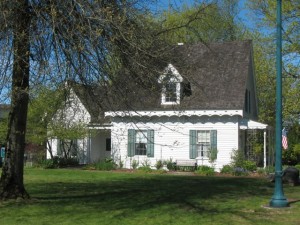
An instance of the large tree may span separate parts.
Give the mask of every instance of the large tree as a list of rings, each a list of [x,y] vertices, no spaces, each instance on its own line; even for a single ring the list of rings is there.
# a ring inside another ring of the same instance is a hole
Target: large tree
[[[23,162],[25,142],[27,112],[29,96],[29,85],[34,86],[40,82],[53,87],[58,83],[71,79],[85,84],[100,83],[107,87],[121,75],[126,74],[126,79],[132,79],[138,85],[142,85],[146,88],[152,88],[152,81],[157,79],[156,65],[158,61],[163,60],[166,53],[167,46],[163,41],[163,34],[169,31],[169,29],[162,30],[157,21],[150,19],[150,13],[144,6],[150,1],[136,0],[94,0],[90,1],[82,0],[1,0],[0,5],[0,46],[2,57],[0,61],[1,75],[4,81],[11,81],[11,109],[8,121],[7,148],[5,162],[2,172],[0,183],[0,198],[4,199],[17,198],[28,198],[29,196],[24,187],[23,178]],[[121,87],[115,94],[121,98],[124,91]],[[194,11],[198,15],[202,12]]]
[[[4,68],[6,72],[0,71],[12,82],[11,89],[11,109],[8,121],[8,131],[6,143],[7,149],[0,184],[0,195],[1,199],[18,198],[29,198],[24,186],[23,179],[23,163],[25,143],[26,124],[29,95],[30,78],[33,85],[41,81],[54,85],[67,79],[73,79],[84,83],[105,82],[112,74],[111,66],[126,65],[132,72],[131,74],[141,77],[146,76],[145,70],[151,78],[152,64],[159,54],[158,50],[154,51],[154,46],[160,47],[153,31],[149,22],[145,27],[140,5],[136,7],[134,1],[106,1],[102,0],[88,1],[82,0],[78,1],[68,0],[64,1],[48,0],[2,0],[0,4],[0,45],[2,51],[7,58],[2,59],[2,66],[6,61],[8,66]],[[13,62],[11,67],[9,61]]]
[[[300,108],[299,96],[300,90],[299,80],[300,44],[300,2],[295,0],[282,1],[282,12],[283,52],[283,118],[286,124],[297,123],[299,118]],[[252,0],[247,3],[254,15],[252,18],[257,18],[253,21],[259,29],[260,37],[259,41],[261,46],[257,50],[261,52],[272,67],[267,73],[258,75],[266,77],[262,79],[275,79],[275,58],[276,48],[275,50],[276,42],[276,1],[270,0]],[[265,107],[267,104],[269,107],[275,96],[274,94],[273,98],[269,98],[268,103],[262,105],[264,112],[271,111],[275,112],[275,108]],[[267,95],[270,90],[264,93]],[[258,62],[256,63],[262,63],[262,61]],[[264,87],[267,89],[268,85]]]
[[[291,165],[296,164],[299,159],[299,138],[294,138],[299,136],[298,128],[300,113],[300,85],[299,78],[300,48],[300,44],[299,40],[300,36],[299,30],[300,26],[300,2],[292,0],[282,1],[282,28],[283,38],[282,42],[283,46],[283,92],[282,96],[283,110],[283,126],[288,127],[288,135],[289,145],[288,150],[283,152],[283,163]],[[250,0],[248,5],[253,15],[252,17],[257,28],[256,32],[254,36],[256,38],[255,59],[256,70],[260,113],[260,121],[275,127],[275,116],[276,112],[275,103],[275,96],[276,68],[275,64],[276,58],[276,12],[277,6],[276,1],[268,0]]]

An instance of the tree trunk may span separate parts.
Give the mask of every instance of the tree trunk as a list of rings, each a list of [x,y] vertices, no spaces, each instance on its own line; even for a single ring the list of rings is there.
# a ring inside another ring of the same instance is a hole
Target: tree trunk
[[[47,147],[46,148],[48,151],[52,160],[53,160],[53,156],[52,147],[50,143],[49,144],[49,140],[47,140],[45,145],[43,145]],[[47,154],[46,157],[47,159]]]
[[[5,159],[0,182],[0,198],[3,199],[30,198],[24,187],[23,176],[25,141],[26,125],[29,94],[28,92],[29,88],[29,63],[30,43],[29,39],[30,19],[28,0],[17,0],[12,3],[14,7],[13,11],[15,20],[13,22],[13,50],[14,58],[12,76],[12,83],[11,106],[8,121],[8,128],[6,152]]]

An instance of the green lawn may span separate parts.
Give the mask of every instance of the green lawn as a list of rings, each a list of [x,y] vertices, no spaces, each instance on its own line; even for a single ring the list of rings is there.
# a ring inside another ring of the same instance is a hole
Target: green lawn
[[[135,173],[106,172],[63,169],[59,170],[25,169],[25,176],[26,187],[32,198],[29,202],[0,202],[0,225],[21,224],[39,225],[48,224],[95,224],[108,225],[136,224],[141,225],[153,224],[157,225],[162,224],[183,224],[187,225],[198,224],[231,224],[264,224],[281,225],[300,224],[300,202],[291,203],[291,207],[283,209],[269,209],[261,206],[268,204],[273,193],[273,184],[269,183],[264,179],[260,178],[183,176],[163,174],[159,175]],[[284,188],[285,196],[289,199],[300,200],[300,187],[291,187],[285,184]]]

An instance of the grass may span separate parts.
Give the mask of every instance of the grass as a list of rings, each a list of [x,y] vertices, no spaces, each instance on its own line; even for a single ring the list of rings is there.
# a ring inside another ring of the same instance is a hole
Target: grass
[[[291,207],[282,209],[269,209],[261,206],[268,204],[273,193],[273,184],[261,178],[239,177],[218,177],[163,175],[158,175],[138,173],[127,173],[92,171],[65,169],[54,170],[32,169],[25,169],[25,181],[26,187],[32,198],[29,202],[20,201],[0,202],[0,224],[27,225],[66,224],[98,224],[105,225],[156,224],[175,224],[211,224],[215,225],[254,224],[288,224],[300,224],[299,214],[300,210],[300,202],[291,203]],[[285,196],[289,199],[300,200],[300,186],[294,187],[284,185]]]

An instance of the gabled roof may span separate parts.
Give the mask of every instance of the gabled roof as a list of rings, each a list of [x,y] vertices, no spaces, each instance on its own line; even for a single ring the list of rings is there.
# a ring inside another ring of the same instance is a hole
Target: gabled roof
[[[106,100],[107,96],[107,92],[98,85],[86,85],[78,84],[73,82],[69,82],[69,84],[74,91],[76,95],[89,113],[91,117],[91,122],[103,123],[107,122],[104,119],[104,112],[110,107],[106,106],[108,102]]]
[[[110,86],[97,86],[93,87],[81,86],[77,86],[74,90],[92,116],[96,121],[103,116],[105,111],[136,111],[149,110],[153,111],[168,110],[243,110],[244,106],[246,85],[248,76],[251,70],[252,62],[252,45],[251,41],[233,41],[235,42],[205,44],[201,43],[195,44],[188,44],[176,46],[170,50],[168,58],[158,66],[160,72],[154,80],[151,88],[146,88],[132,81],[124,74],[117,82]],[[161,101],[162,85],[158,79],[170,63],[175,68],[183,79],[182,86],[182,98],[179,105],[162,105]]]
[[[122,88],[128,90],[124,97],[129,100],[130,107],[126,104],[118,110],[130,110],[131,107],[134,110],[171,110],[175,109],[188,110],[232,110],[244,108],[244,101],[247,78],[249,74],[251,63],[252,46],[251,41],[235,41],[235,42],[204,44],[203,43],[188,45],[180,45],[173,48],[170,52],[170,57],[161,67],[160,71],[163,72],[169,63],[178,71],[183,80],[182,90],[183,88],[182,98],[179,105],[170,105],[172,106],[161,105],[161,86],[153,86],[152,90],[141,88],[127,81],[122,83]]]
[[[178,46],[176,50],[176,57],[173,64],[185,81],[190,83],[192,92],[192,95],[188,97],[184,97],[181,102],[182,108],[193,109],[243,109],[244,105],[245,89],[251,63],[251,55],[252,47],[250,41],[222,43],[218,43],[206,45],[203,44],[187,45]]]

